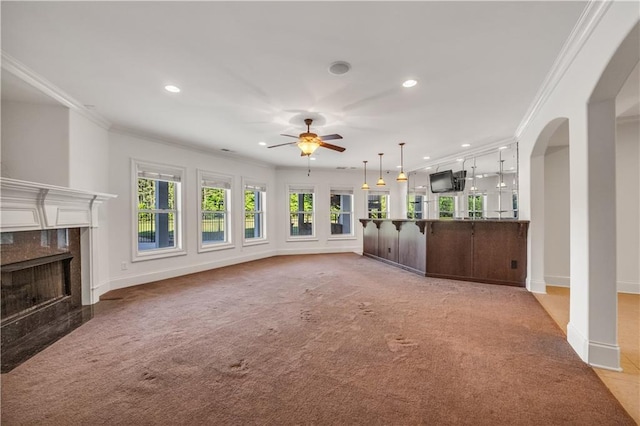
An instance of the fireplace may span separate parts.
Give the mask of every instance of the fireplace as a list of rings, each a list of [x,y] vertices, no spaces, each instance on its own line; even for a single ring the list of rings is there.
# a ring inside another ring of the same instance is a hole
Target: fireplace
[[[0,318],[1,340],[1,364],[3,373],[12,369],[91,318],[93,314],[92,304],[98,301],[99,295],[108,290],[108,282],[99,276],[97,252],[106,245],[105,234],[97,232],[100,205],[114,195],[4,178],[0,178],[0,232],[1,314]]]
[[[1,234],[2,259],[0,263],[1,281],[1,315],[0,319],[2,358],[2,372],[8,371],[83,323],[92,317],[91,307],[82,307],[80,228],[14,232],[5,232]]]

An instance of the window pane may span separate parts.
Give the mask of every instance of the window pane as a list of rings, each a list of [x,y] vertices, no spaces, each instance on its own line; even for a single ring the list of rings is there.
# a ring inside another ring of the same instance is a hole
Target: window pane
[[[468,198],[468,205],[469,217],[474,218],[479,218],[483,217],[483,195],[469,195]]]
[[[295,213],[290,215],[290,236],[309,235],[313,235],[313,215],[305,213]]]
[[[226,197],[227,189],[216,188],[206,187],[202,189],[202,211],[225,211]]]
[[[331,213],[331,235],[342,235],[344,234],[351,235],[351,213],[347,213],[335,214]]]
[[[155,185],[156,181],[148,179],[140,178],[138,180],[138,209],[150,210],[156,208],[155,195],[156,190]]]
[[[447,196],[440,196],[439,199],[439,218],[453,218],[454,212],[454,198]]]
[[[245,211],[248,212],[255,211],[256,209],[256,199],[258,192],[250,190],[245,190]]]
[[[210,213],[206,213],[202,213],[202,243],[208,243],[225,242],[226,238],[225,234],[226,228],[225,219],[227,214],[218,212]]]
[[[258,238],[262,238],[262,213],[245,213],[245,239]]]
[[[141,251],[162,248],[171,248],[175,247],[175,213],[138,213],[138,249]]]

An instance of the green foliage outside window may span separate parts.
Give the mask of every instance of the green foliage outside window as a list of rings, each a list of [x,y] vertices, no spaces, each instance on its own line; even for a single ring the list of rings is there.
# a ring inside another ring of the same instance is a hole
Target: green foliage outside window
[[[450,196],[440,196],[438,200],[439,204],[439,219],[453,219],[454,213],[454,197]]]

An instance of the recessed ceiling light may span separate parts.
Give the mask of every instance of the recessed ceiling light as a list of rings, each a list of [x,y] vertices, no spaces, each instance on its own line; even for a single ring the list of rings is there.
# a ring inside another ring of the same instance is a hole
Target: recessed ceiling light
[[[471,146],[470,144],[466,143],[464,144],[462,144],[461,147],[466,148]]]
[[[424,160],[428,160],[431,158],[428,156],[423,157]]]
[[[461,162],[465,160],[461,158],[459,158],[455,160],[458,162]]]
[[[315,161],[317,159],[314,157],[310,157],[311,162],[312,161]]]
[[[499,150],[503,150],[509,148],[507,146],[503,146],[498,148]]]
[[[412,79],[409,79],[402,83],[402,86],[406,88],[415,87],[413,86],[417,85],[417,81]]]
[[[266,142],[260,141],[262,142],[258,142],[258,144],[262,146],[266,146],[267,145]]]
[[[510,170],[515,170],[515,167],[510,167],[509,171]]]
[[[167,85],[163,88],[168,91],[172,93],[178,93],[182,90],[176,86],[172,85]]]
[[[396,167],[396,168],[400,168],[403,166],[399,165],[397,166]]]
[[[429,170],[433,167],[429,166],[424,168],[426,169],[424,170]]]

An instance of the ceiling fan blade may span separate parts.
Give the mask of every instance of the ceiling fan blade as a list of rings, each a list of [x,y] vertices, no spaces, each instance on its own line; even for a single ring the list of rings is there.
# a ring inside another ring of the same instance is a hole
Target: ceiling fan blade
[[[270,146],[266,147],[269,148],[280,147],[281,146],[297,144],[299,142],[287,142],[289,143],[284,143]]]
[[[300,136],[296,136],[287,134],[281,134],[281,136],[293,137],[294,138],[298,139],[299,137]]]
[[[336,145],[325,143],[327,142],[323,142],[319,145],[322,147],[330,149],[341,152],[345,151],[345,148]]]
[[[325,140],[329,140],[342,139],[344,138],[340,135],[338,134],[332,134],[330,135],[320,136],[320,139]]]

